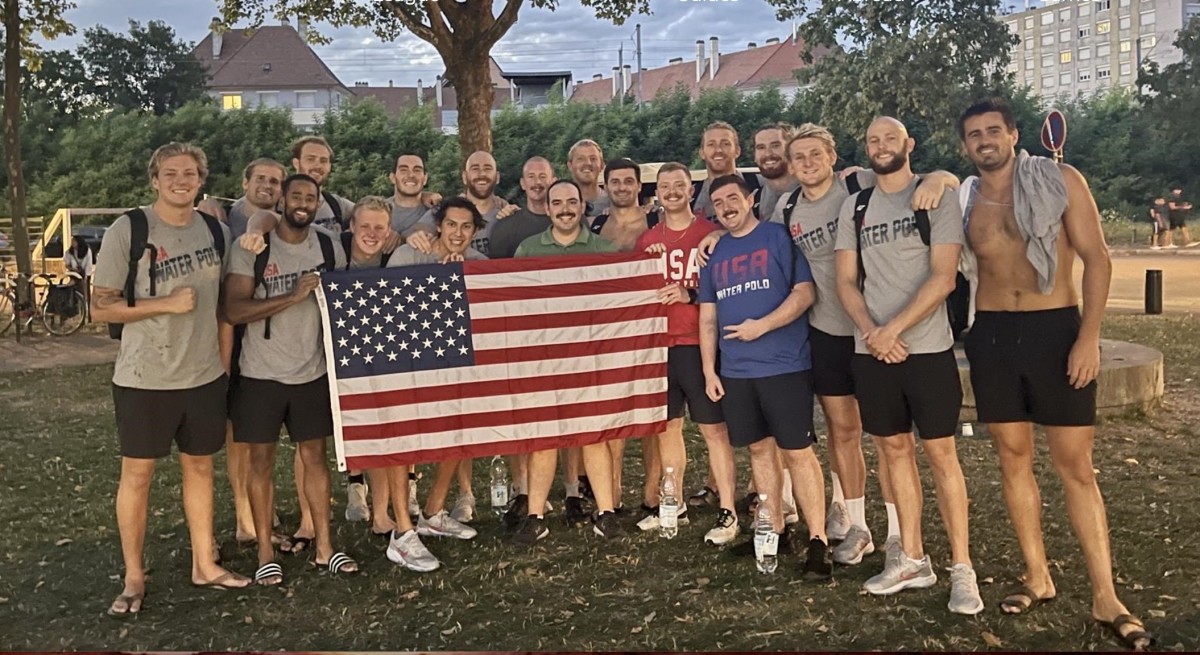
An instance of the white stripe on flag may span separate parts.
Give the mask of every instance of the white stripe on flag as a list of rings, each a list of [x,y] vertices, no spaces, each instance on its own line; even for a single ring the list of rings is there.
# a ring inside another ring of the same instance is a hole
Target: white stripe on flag
[[[479,319],[537,314],[559,313],[619,308],[653,304],[660,304],[655,290],[597,294],[580,296],[519,300],[510,300],[486,302],[471,302],[469,311],[472,319]]]
[[[381,392],[447,385],[576,373],[607,370],[647,364],[667,362],[667,347],[658,347],[638,350],[597,355],[591,356],[484,365],[341,379],[337,381],[337,391],[342,395]]]
[[[623,262],[570,268],[486,274],[475,274],[467,275],[465,280],[468,290],[479,289],[511,288],[563,284],[583,283],[600,280],[615,280],[663,273],[662,258],[633,262]]]
[[[550,438],[564,435],[591,432],[666,420],[666,405],[658,407],[629,410],[612,414],[562,419],[533,423],[447,431],[420,435],[368,440],[345,440],[345,453],[347,457],[358,457],[443,448],[539,438]]]
[[[419,404],[410,404],[372,409],[342,410],[343,425],[348,427],[424,419],[437,419],[448,416],[458,416],[509,410],[521,410],[620,399],[638,395],[666,392],[667,384],[664,376],[644,379],[629,380],[612,384],[495,396],[458,398]]]
[[[529,330],[516,330],[494,333],[478,333],[473,335],[473,344],[476,351],[484,351],[518,347],[566,344],[659,334],[666,330],[666,317],[652,317],[638,320],[574,327],[548,328]]]

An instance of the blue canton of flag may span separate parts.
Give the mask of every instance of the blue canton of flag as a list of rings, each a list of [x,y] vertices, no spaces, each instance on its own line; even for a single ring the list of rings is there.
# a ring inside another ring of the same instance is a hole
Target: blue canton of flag
[[[322,279],[337,378],[347,378],[469,366],[474,364],[467,294],[461,262],[325,273]]]

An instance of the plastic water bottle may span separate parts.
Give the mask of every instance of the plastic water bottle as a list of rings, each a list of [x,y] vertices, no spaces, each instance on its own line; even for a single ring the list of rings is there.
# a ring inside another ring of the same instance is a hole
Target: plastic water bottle
[[[509,501],[509,482],[507,465],[502,456],[495,456],[491,462],[490,471],[490,492],[492,512],[498,516],[503,514]]]
[[[673,467],[666,467],[661,483],[659,509],[660,530],[662,535],[668,539],[674,538],[678,532],[678,522],[679,500]]]
[[[772,517],[765,494],[759,494],[756,520],[754,526],[754,541],[756,565],[759,573],[772,574],[776,571],[778,565],[777,556],[779,535],[774,532]]]

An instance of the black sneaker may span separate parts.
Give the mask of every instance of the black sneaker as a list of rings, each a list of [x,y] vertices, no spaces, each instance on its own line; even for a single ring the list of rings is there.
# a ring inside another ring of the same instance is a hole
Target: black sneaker
[[[593,522],[593,532],[597,535],[606,539],[610,539],[623,536],[625,532],[619,517],[613,512],[605,512],[598,515]]]
[[[534,545],[538,541],[549,535],[549,531],[544,518],[540,518],[533,515],[528,515],[523,518],[512,539],[514,545],[529,547]]]
[[[591,502],[595,501],[594,493],[586,475],[581,475],[578,480],[579,486],[579,492],[584,499]]]
[[[565,503],[564,517],[568,526],[575,528],[580,527],[587,524],[591,519],[590,515],[585,506],[583,498],[577,497],[567,497]]]
[[[813,537],[808,544],[806,561],[803,568],[804,578],[811,581],[826,582],[832,580],[832,565],[828,545],[820,539]]]
[[[704,486],[701,490],[697,491],[688,498],[686,503],[688,507],[700,508],[706,506],[711,506],[715,507],[719,506],[719,496],[717,492],[708,486]]]
[[[755,557],[754,544],[754,540],[753,537],[740,543],[730,548],[729,553],[736,557]],[[791,530],[785,527],[783,533],[779,535],[777,555],[791,555],[794,551],[792,545]]]
[[[511,499],[505,512],[502,516],[502,523],[506,529],[512,530],[517,528],[528,514],[528,494],[520,494],[515,496]]]

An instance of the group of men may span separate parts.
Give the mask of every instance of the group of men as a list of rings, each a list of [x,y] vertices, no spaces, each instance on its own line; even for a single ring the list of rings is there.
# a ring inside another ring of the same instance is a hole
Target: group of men
[[[157,149],[148,168],[157,201],[116,221],[96,265],[94,318],[125,325],[114,380],[114,399],[123,460],[117,507],[126,571],[124,588],[109,610],[114,616],[139,612],[146,591],[142,557],[149,483],[155,460],[179,446],[196,585],[235,588],[284,581],[277,553],[314,547],[313,562],[335,573],[353,573],[358,563],[334,547],[330,534],[330,479],[324,451],[333,426],[316,300],[320,271],[497,258],[643,250],[664,257],[666,277],[658,295],[668,314],[667,429],[643,439],[645,482],[638,528],[658,528],[658,480],[669,467],[681,482],[687,465],[683,434],[685,412],[698,426],[708,452],[708,478],[677,518],[709,504],[720,508],[705,542],[728,545],[740,532],[733,447],[749,448],[753,491],[766,499],[781,549],[793,548],[789,523],[805,520],[808,536],[803,576],[827,581],[834,563],[855,566],[876,549],[865,518],[866,470],[861,444],[863,430],[874,437],[888,522],[882,570],[863,585],[875,596],[935,585],[937,578],[922,541],[917,439],[928,456],[951,551],[950,611],[973,615],[984,609],[969,552],[968,495],[954,440],[962,394],[945,303],[960,268],[974,279],[976,318],[966,344],[980,420],[988,425],[999,452],[1005,497],[1027,565],[1022,584],[1000,602],[1005,613],[1025,613],[1055,596],[1041,536],[1040,499],[1032,471],[1033,423],[1043,424],[1093,586],[1093,614],[1132,647],[1145,647],[1152,638],[1115,596],[1104,507],[1091,465],[1100,328],[1111,270],[1095,203],[1076,169],[1014,151],[1018,131],[1006,102],[990,98],[967,109],[958,123],[964,152],[980,172],[963,185],[950,173],[913,174],[908,160],[916,144],[899,121],[881,116],[864,135],[869,168],[837,171],[836,143],[827,128],[770,124],[752,135],[758,174],[739,174],[740,135],[723,121],[706,127],[699,148],[708,176],[696,185],[687,166],[670,162],[657,169],[654,205],[641,202],[641,167],[627,159],[605,160],[597,142],[581,140],[567,154],[571,179],[557,179],[550,161],[536,156],[525,162],[519,182],[527,203],[519,209],[495,195],[500,173],[490,153],[472,152],[463,163],[461,195],[446,198],[427,192],[424,161],[410,152],[397,157],[391,199],[369,196],[353,203],[324,189],[334,155],[321,137],[304,137],[292,149],[293,175],[275,160],[257,159],[245,168],[242,196],[229,208],[193,204],[208,170],[200,149],[176,142]],[[372,531],[388,539],[387,558],[413,571],[432,571],[440,565],[420,536],[475,537],[469,461],[439,462],[424,508],[417,505],[409,467],[392,467],[349,479],[348,519],[372,519]],[[622,440],[564,451],[565,521],[606,539],[623,534]],[[511,458],[514,496],[503,518],[516,544],[531,545],[549,536],[550,496],[560,453],[552,450]],[[252,580],[220,567],[212,533],[212,455],[228,442],[239,540],[257,542],[259,567]],[[275,534],[273,466],[281,427],[297,447],[295,465],[302,524],[292,537]],[[814,451],[814,397],[822,406],[829,435],[832,500],[827,510],[822,466]],[[1071,275],[1076,255],[1084,262],[1082,315]],[[452,512],[444,506],[455,479],[462,491]]]
[[[1193,204],[1184,198],[1182,188],[1177,187],[1172,189],[1169,198],[1161,196],[1155,199],[1150,208],[1149,213],[1153,228],[1150,243],[1151,249],[1171,249],[1181,247],[1173,241],[1176,229],[1181,232],[1183,248],[1200,246],[1200,241],[1192,241],[1188,223]]]

